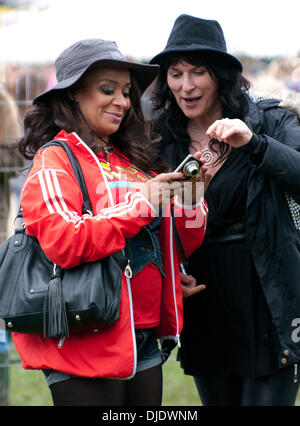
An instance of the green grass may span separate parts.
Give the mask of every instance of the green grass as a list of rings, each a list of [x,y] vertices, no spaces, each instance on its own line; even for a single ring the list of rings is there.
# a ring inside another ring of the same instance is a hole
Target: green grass
[[[45,380],[42,372],[33,370],[24,370],[19,363],[9,367],[9,405],[14,406],[47,406],[52,405],[52,401],[50,392]],[[173,353],[169,360],[163,367],[164,386],[163,399],[163,406],[200,406],[201,404],[192,377],[183,374],[183,372],[175,358],[175,353]],[[17,354],[13,349],[11,357],[15,360],[19,359]],[[300,391],[295,405],[300,406]]]
[[[192,376],[184,375],[183,371],[180,367],[179,362],[175,361],[175,356],[173,353],[170,358],[163,366],[163,378],[164,382],[163,393],[163,406],[197,406],[202,405],[197,392]]]
[[[14,406],[49,406],[53,405],[51,395],[42,372],[33,370],[24,370],[20,365],[16,366],[10,367],[9,386],[9,405]]]

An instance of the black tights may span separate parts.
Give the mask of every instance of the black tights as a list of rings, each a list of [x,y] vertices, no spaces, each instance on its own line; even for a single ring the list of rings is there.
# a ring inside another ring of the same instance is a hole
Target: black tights
[[[254,379],[248,377],[237,375],[214,376],[212,375],[194,377],[198,392],[204,406],[294,406],[297,395],[299,383],[294,383],[294,367],[292,366],[283,369],[278,373],[267,376]]]
[[[97,378],[93,379],[87,378],[72,378],[61,382],[55,383],[50,386],[53,402],[55,406],[148,406],[160,406],[162,401],[162,367],[159,365],[144,371],[139,372],[130,380],[109,379]]]

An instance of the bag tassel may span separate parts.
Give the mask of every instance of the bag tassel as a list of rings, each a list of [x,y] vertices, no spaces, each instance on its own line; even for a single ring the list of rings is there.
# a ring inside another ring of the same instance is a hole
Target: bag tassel
[[[43,321],[44,337],[55,338],[62,338],[69,337],[69,329],[68,325],[67,314],[63,292],[62,287],[61,272],[60,268],[57,272],[55,264],[53,274],[49,283],[46,297],[45,298],[44,304]]]

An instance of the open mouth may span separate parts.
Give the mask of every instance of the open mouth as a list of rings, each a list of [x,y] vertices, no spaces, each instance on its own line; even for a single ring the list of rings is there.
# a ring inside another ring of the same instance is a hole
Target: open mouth
[[[184,102],[188,105],[192,105],[198,102],[201,98],[201,96],[199,97],[187,98],[183,98]]]

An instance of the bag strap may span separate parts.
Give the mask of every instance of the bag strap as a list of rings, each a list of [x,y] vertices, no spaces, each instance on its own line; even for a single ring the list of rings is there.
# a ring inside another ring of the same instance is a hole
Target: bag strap
[[[90,213],[94,214],[91,204],[86,185],[82,170],[77,159],[74,154],[72,150],[67,143],[61,140],[54,140],[45,144],[40,148],[45,148],[49,146],[59,146],[64,149],[64,150],[68,156],[70,162],[74,172],[77,181],[80,187],[81,191],[83,195],[83,202],[82,213]]]
[[[58,146],[64,149],[67,155],[71,165],[77,181],[80,187],[83,196],[83,200],[82,213],[89,213],[94,214],[91,204],[86,185],[82,170],[77,159],[74,154],[72,150],[66,142],[56,139],[58,140],[53,140],[48,142],[42,146],[39,150],[45,148],[49,146]],[[21,205],[15,219],[21,219],[23,218]],[[28,174],[32,168],[32,164],[28,171]]]

